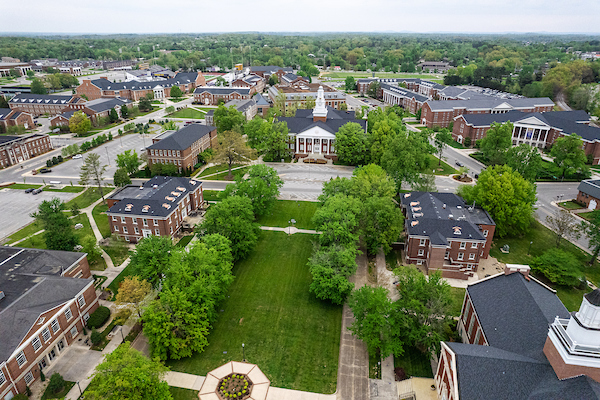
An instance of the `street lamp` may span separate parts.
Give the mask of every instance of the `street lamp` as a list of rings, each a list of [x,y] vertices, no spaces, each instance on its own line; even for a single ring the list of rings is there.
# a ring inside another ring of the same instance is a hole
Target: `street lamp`
[[[122,343],[124,343],[123,328],[123,327],[122,325],[120,331],[122,338]]]
[[[245,356],[245,345],[243,342],[242,344],[243,355],[243,359],[244,363],[246,361]]]
[[[82,391],[78,380],[76,383],[78,387],[80,392],[80,397],[82,395]]]
[[[530,252],[531,246],[533,242],[534,241],[530,241],[529,247],[528,250],[527,255],[530,255]]]

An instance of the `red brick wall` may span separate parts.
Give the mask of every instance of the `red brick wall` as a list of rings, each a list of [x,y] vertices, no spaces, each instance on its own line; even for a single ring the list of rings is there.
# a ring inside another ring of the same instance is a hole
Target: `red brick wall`
[[[598,199],[592,196],[582,193],[584,192],[579,191],[577,197],[577,201],[581,202],[579,203],[584,203],[586,208],[589,207],[589,204],[591,200],[595,200],[597,204],[595,208],[595,210],[596,210],[600,209],[600,199]]]
[[[83,80],[82,84],[77,87],[76,91],[77,95],[81,96],[85,95],[88,99],[88,100],[92,100],[97,99],[102,97],[102,90],[98,87],[92,84],[91,80]]]
[[[582,366],[567,364],[564,361],[558,351],[549,337],[547,337],[543,350],[546,356],[558,378],[561,380],[581,375],[585,375],[594,380],[600,383],[600,369]]]

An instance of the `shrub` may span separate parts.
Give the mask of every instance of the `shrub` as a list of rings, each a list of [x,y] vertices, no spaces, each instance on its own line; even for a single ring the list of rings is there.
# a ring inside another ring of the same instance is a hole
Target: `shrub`
[[[470,137],[466,137],[464,140],[464,145],[465,147],[469,147],[471,146],[471,142],[472,142]]]
[[[90,339],[93,345],[98,345],[102,340],[102,334],[97,331],[95,330],[97,329],[92,329],[92,332],[90,336]]]
[[[48,391],[53,394],[60,392],[64,387],[65,385],[65,381],[63,377],[58,373],[54,373],[50,378],[47,390]]]
[[[107,321],[110,316],[110,311],[107,307],[103,306],[99,306],[90,316],[87,322],[87,327],[92,329],[101,327]]]
[[[125,308],[123,308],[118,311],[114,316],[115,321],[116,320],[120,320],[118,324],[123,325],[131,315],[132,314],[132,310]]]
[[[568,286],[579,286],[582,275],[580,271],[580,263],[576,256],[564,250],[557,248],[553,248],[543,253],[541,256],[535,258],[531,265],[533,271],[537,272],[545,276],[551,282],[559,285]]]
[[[25,394],[21,394],[23,393],[19,394],[13,397],[12,400],[28,400],[28,396]]]

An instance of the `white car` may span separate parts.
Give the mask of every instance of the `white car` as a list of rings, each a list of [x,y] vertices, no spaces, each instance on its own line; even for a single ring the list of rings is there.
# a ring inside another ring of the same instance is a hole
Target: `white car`
[[[74,159],[78,159],[82,158],[82,154],[77,154],[72,157]]]

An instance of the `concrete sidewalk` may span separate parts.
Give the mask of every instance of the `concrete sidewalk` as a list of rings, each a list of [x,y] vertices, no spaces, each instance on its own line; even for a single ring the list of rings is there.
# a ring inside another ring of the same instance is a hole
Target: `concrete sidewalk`
[[[288,227],[284,228],[280,227],[275,227],[261,226],[260,228],[261,230],[270,231],[278,231],[287,233],[289,235],[297,233],[314,234],[319,234],[322,233],[314,230],[300,229],[293,227]]]

